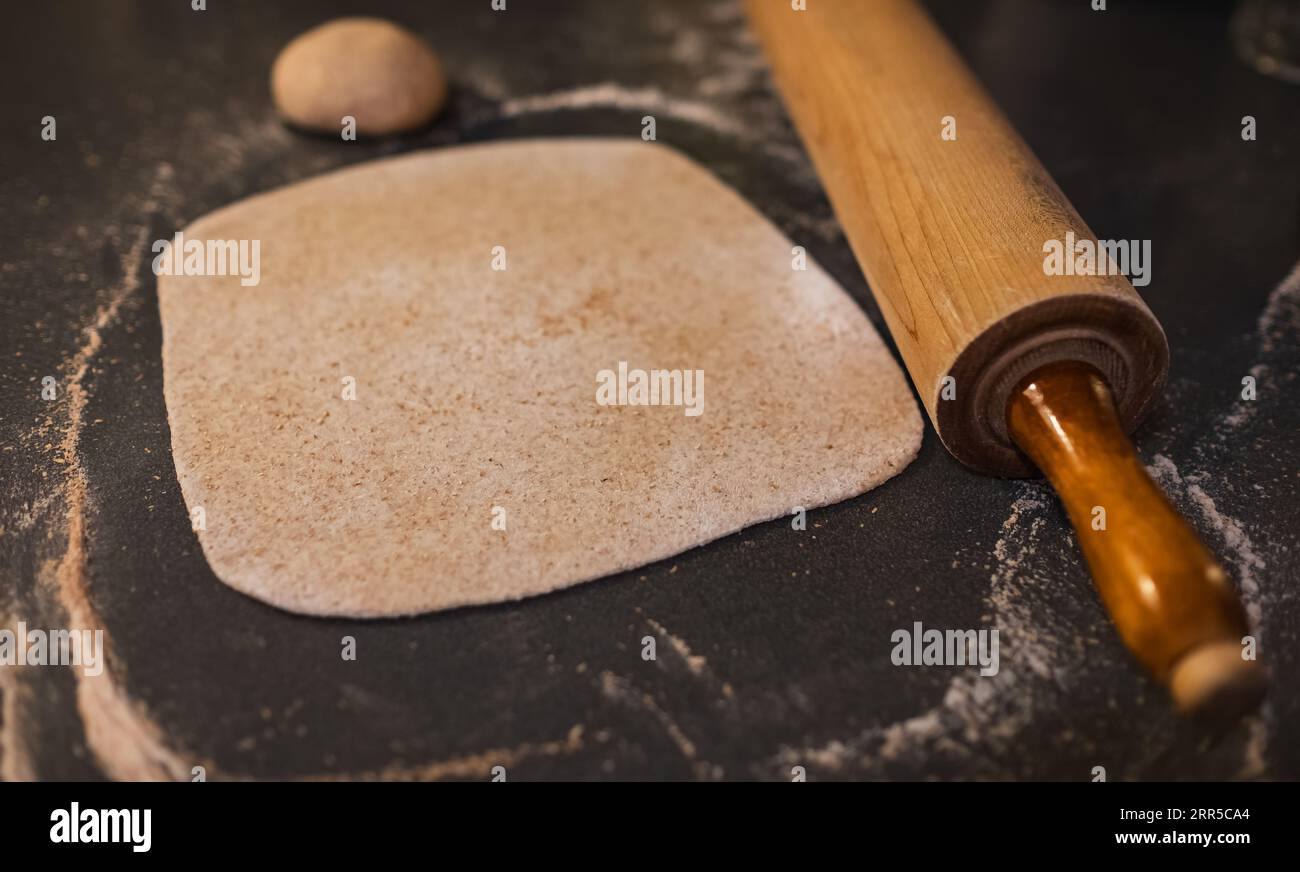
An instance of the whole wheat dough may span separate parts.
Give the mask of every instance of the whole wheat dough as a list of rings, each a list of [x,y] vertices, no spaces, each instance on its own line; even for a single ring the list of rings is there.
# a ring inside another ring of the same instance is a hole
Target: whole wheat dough
[[[637,141],[577,139],[507,142],[424,152],[343,170],[243,201],[205,216],[183,232],[186,240],[260,240],[260,285],[244,286],[239,276],[160,276],[165,391],[177,474],[208,562],[224,583],[276,606],[313,615],[399,616],[534,595],[658,560],[758,522],[858,495],[901,471],[918,452],[922,422],[900,371],[862,311],[818,266],[797,271],[792,243],[730,189],[673,149]],[[704,370],[703,413],[688,416],[681,405],[601,405],[596,402],[597,374],[623,363],[634,369]]]
[[[446,101],[447,87],[440,62],[425,40],[410,31],[384,19],[358,17],[337,19],[318,26],[295,38],[280,52],[272,66],[270,83],[273,100],[281,116],[302,128],[340,135],[344,116],[354,117],[358,134],[380,136],[411,130],[430,121]]]

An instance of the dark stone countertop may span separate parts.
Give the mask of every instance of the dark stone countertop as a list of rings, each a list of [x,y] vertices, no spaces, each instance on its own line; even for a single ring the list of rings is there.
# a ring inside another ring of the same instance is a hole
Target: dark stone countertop
[[[1142,291],[1172,341],[1173,373],[1158,410],[1135,436],[1144,460],[1231,570],[1252,609],[1274,686],[1266,708],[1212,747],[1173,714],[1165,696],[1122,647],[1096,597],[1062,512],[1045,484],[980,477],[956,464],[928,430],[919,459],[899,477],[857,499],[811,513],[807,532],[767,523],[647,568],[519,603],[383,622],[306,619],[270,609],[219,584],[199,552],[174,475],[161,387],[160,330],[148,245],[219,205],[330,169],[398,152],[478,140],[546,135],[637,135],[642,114],[656,114],[658,135],[729,182],[826,266],[885,329],[733,2],[515,3],[502,15],[483,3],[218,2],[197,13],[187,3],[53,1],[8,9],[0,43],[7,120],[0,128],[0,449],[0,617],[43,627],[94,617],[111,638],[111,677],[91,688],[65,668],[0,668],[0,771],[5,777],[88,778],[142,771],[182,778],[201,763],[211,778],[370,774],[483,779],[499,763],[516,779],[785,778],[800,764],[811,778],[1087,778],[1101,764],[1110,779],[1300,777],[1297,677],[1300,403],[1296,402],[1300,281],[1281,286],[1300,258],[1297,156],[1300,90],[1247,70],[1230,52],[1226,4],[1125,3],[1095,14],[1083,2],[931,2],[935,16],[1099,236],[1153,240],[1153,282]],[[424,33],[441,53],[454,88],[451,109],[429,129],[397,140],[345,143],[287,132],[268,105],[267,73],[278,48],[309,25],[365,7]],[[990,680],[960,669],[891,666],[889,634],[916,621],[935,628],[999,627],[1002,671]],[[359,660],[340,661],[339,638],[357,637]],[[658,661],[640,660],[642,636],[660,638]],[[42,116],[57,116],[58,140],[40,140]],[[105,755],[88,737],[130,735]],[[1258,141],[1240,139],[1245,114],[1258,118]],[[47,374],[61,386],[54,403],[39,396]],[[1257,378],[1258,399],[1240,399],[1244,376]]]

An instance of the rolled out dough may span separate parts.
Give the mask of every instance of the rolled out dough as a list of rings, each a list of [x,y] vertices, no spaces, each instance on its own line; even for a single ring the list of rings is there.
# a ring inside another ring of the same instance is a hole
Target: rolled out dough
[[[731,190],[675,150],[638,141],[575,139],[518,141],[427,151],[347,169],[245,200],[210,214],[183,231],[186,240],[260,240],[260,285],[243,286],[239,276],[160,276],[165,391],[177,474],[206,557],[220,580],[285,610],[321,615],[390,616],[521,598],[652,562],[755,523],[858,495],[902,470],[918,451],[922,424],[902,374],[862,311],[818,266],[795,270],[792,243]],[[704,411],[692,417],[679,405],[601,405],[596,400],[598,372],[630,368],[704,370]]]

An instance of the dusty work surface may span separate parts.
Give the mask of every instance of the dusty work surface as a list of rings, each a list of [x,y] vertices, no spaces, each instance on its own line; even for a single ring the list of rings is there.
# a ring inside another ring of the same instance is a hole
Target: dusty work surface
[[[1298,483],[1300,280],[1284,281],[1300,257],[1297,160],[1300,91],[1242,68],[1229,51],[1226,10],[1133,2],[1099,15],[1080,3],[985,3],[933,2],[938,19],[1092,227],[1103,237],[1153,240],[1154,280],[1142,292],[1170,334],[1174,369],[1161,407],[1136,437],[1144,459],[1239,580],[1274,678],[1269,706],[1212,749],[1185,727],[1119,643],[1090,585],[1062,513],[1042,483],[995,480],[963,471],[927,432],[919,460],[871,494],[810,514],[806,532],[773,521],[645,569],[521,603],[382,622],[309,619],[280,612],[221,586],[201,557],[175,478],[163,401],[157,299],[148,246],[208,211],[259,191],[383,155],[482,139],[571,134],[638,136],[643,115],[656,115],[658,136],[731,183],[838,278],[884,327],[733,3],[520,4],[494,16],[485,4],[384,3],[384,13],[429,38],[442,55],[453,89],[449,112],[429,129],[395,141],[345,143],[290,133],[274,117],[266,88],[270,62],[288,39],[350,5],[216,3],[205,13],[135,2],[22,4],[0,36],[7,119],[0,140],[0,360],[0,614],[7,625],[104,627],[112,654],[107,676],[87,680],[64,668],[0,667],[0,773],[5,777],[186,777],[200,764],[211,778],[377,775],[482,779],[503,764],[512,778],[787,778],[798,764],[813,778],[1089,778],[1097,765],[1111,778],[1300,776],[1297,680]],[[889,634],[918,621],[933,628],[1000,628],[1001,673],[891,666]],[[58,140],[41,141],[40,118],[56,115]],[[1258,118],[1258,141],[1239,138],[1245,114]],[[358,660],[339,658],[341,637],[356,637]],[[643,637],[657,638],[658,660],[641,660]],[[1240,399],[1246,375],[1258,382],[1256,400]],[[44,376],[58,384],[57,400],[41,399]]]

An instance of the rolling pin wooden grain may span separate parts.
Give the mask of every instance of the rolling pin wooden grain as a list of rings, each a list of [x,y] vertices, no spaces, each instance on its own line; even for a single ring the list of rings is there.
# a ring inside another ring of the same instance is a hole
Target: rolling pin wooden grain
[[[1064,502],[1103,600],[1130,650],[1168,686],[1180,710],[1226,724],[1259,702],[1265,688],[1262,668],[1242,656],[1242,637],[1249,633],[1244,613],[1223,570],[1150,479],[1125,435],[1139,422],[1164,383],[1169,353],[1162,327],[1123,275],[1048,276],[1044,268],[1045,242],[1096,238],[925,12],[912,0],[808,0],[803,10],[786,0],[746,0],[749,14],[786,103],[939,436],[951,454],[975,470],[1000,475],[1046,474]],[[940,137],[947,117],[956,123],[956,139]],[[1104,529],[1093,529],[1098,507],[1106,511]]]

